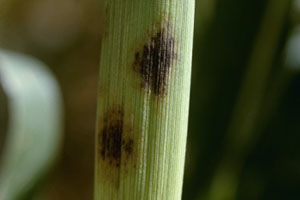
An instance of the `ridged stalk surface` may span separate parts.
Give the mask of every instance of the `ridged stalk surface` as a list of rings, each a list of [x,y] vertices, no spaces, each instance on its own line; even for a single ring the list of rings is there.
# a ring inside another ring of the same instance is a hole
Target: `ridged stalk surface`
[[[95,200],[110,199],[126,199],[130,200],[137,199],[166,199],[175,200],[181,198],[186,144],[189,104],[194,14],[194,0],[107,0],[105,3],[106,27],[102,42],[98,99],[96,146],[95,191]]]

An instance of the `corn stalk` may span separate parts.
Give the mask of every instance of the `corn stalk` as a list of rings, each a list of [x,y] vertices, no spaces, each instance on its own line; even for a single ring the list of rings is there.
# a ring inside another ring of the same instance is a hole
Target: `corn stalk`
[[[100,84],[98,94],[97,130],[96,139],[95,193],[95,200],[110,199],[169,199],[174,200],[181,199],[186,143],[189,102],[194,14],[194,0],[105,0],[106,14],[106,29],[103,37],[100,70]]]

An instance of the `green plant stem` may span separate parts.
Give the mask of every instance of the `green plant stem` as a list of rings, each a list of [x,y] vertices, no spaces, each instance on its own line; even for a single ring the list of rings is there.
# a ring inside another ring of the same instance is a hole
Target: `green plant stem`
[[[95,193],[95,200],[110,199],[167,199],[174,200],[181,199],[186,142],[190,88],[191,66],[194,16],[194,0],[106,0],[106,29],[102,43],[102,48],[100,68],[100,79],[98,97],[97,129],[96,140]]]

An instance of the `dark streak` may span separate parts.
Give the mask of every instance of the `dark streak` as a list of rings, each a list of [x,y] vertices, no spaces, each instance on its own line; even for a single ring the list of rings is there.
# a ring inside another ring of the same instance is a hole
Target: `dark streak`
[[[10,118],[9,113],[8,106],[9,108],[8,96],[7,96],[1,83],[1,79],[0,78],[0,158],[2,158],[1,156],[2,156],[5,144],[4,146],[4,144],[6,141],[8,135],[8,131],[9,119]]]
[[[169,72],[172,65],[172,61],[175,57],[174,46],[175,42],[174,37],[169,33],[173,32],[167,30],[171,27],[167,27],[160,30],[153,36],[150,39],[143,47],[141,51],[137,52],[136,51],[134,65],[135,70],[140,74],[143,80],[143,84],[148,90],[152,92],[157,96],[163,95],[166,91],[167,84]]]
[[[128,158],[133,152],[134,143],[133,139],[129,135],[130,133],[125,132],[126,128],[124,128],[124,112],[122,108],[118,107],[109,110],[106,115],[103,121],[103,127],[100,133],[99,141],[100,145],[100,155],[102,160],[106,162],[111,166],[118,168],[122,165],[122,155],[126,155],[123,160]]]
[[[101,18],[100,17],[101,21],[101,22],[103,25],[102,33],[101,38],[103,39],[108,36],[109,25],[110,19],[110,15],[111,9],[109,4],[104,5],[106,6],[103,5],[100,13],[102,13]]]

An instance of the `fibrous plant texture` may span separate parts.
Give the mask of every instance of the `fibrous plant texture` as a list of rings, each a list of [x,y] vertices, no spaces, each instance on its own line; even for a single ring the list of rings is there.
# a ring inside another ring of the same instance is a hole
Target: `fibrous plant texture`
[[[181,198],[186,144],[189,102],[194,14],[194,0],[107,0],[105,4],[106,18],[106,27],[102,42],[98,99],[96,146],[95,191],[95,199],[168,199],[173,200]]]

